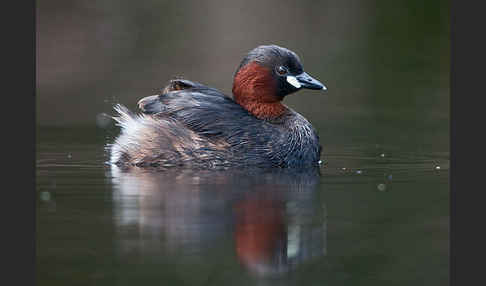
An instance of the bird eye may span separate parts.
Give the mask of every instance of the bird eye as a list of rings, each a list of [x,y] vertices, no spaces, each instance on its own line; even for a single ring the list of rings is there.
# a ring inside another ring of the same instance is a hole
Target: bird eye
[[[285,67],[281,66],[278,66],[276,70],[278,74],[282,75],[286,75],[284,74],[288,73],[288,71]]]

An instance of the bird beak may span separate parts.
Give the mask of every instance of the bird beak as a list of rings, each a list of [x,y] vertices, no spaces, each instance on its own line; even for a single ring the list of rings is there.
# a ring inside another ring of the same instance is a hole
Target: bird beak
[[[327,88],[322,83],[317,80],[313,78],[309,75],[306,73],[304,72],[300,74],[295,76],[295,77],[302,88],[304,88],[316,90],[326,90]]]

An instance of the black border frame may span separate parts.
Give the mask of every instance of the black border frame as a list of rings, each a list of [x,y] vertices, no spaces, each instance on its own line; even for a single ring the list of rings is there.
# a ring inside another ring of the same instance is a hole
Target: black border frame
[[[36,162],[35,158],[36,138],[35,120],[36,114],[35,102],[36,78],[36,64],[35,60],[36,50],[36,0],[29,1],[16,1],[4,3],[2,22],[3,32],[2,42],[3,68],[4,72],[2,77],[4,106],[3,118],[2,131],[3,145],[2,160],[7,173],[2,177],[9,180],[4,183],[2,193],[4,194],[2,210],[3,214],[3,243],[5,268],[2,277],[3,284],[7,284],[11,281],[16,285],[35,285],[36,243],[36,198],[35,194]]]
[[[35,285],[36,243],[36,230],[35,161],[36,133],[35,123],[36,115],[35,94],[36,84],[36,1],[25,1],[9,2],[9,7],[4,8],[4,29],[8,37],[4,39],[4,74],[3,81],[7,89],[4,93],[5,110],[9,111],[8,115],[4,115],[3,143],[7,144],[4,154],[4,163],[9,172],[18,176],[10,176],[10,187],[3,190],[7,195],[4,204],[4,232],[7,268],[3,270],[7,275],[1,280],[11,280],[18,285]],[[466,100],[472,96],[482,97],[484,87],[479,86],[484,82],[482,67],[484,47],[479,42],[484,36],[482,17],[483,10],[455,0],[450,2],[451,61],[450,132],[450,211],[450,285],[460,285],[481,284],[482,272],[482,263],[469,262],[469,256],[479,256],[482,237],[468,231],[467,226],[481,228],[481,201],[471,196],[464,196],[466,191],[481,192],[481,185],[476,189],[470,178],[481,178],[481,168],[471,165],[466,169],[459,169],[459,162],[464,166],[464,160],[472,162],[482,150],[483,144],[475,140],[468,140],[468,148],[462,148],[458,138],[468,139],[463,129],[458,129],[458,119],[476,116],[471,129],[481,134],[481,112],[473,110],[474,104],[467,104]],[[459,149],[470,150],[469,154],[459,153]],[[465,24],[460,32],[459,22]],[[467,222],[464,213],[471,216]],[[476,104],[477,110],[482,105]],[[465,38],[466,33],[471,36]]]

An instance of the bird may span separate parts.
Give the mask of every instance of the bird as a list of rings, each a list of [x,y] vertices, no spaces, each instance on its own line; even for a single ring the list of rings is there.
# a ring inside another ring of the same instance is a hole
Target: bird
[[[125,169],[136,168],[148,168],[163,169],[172,167],[207,168],[257,167],[266,168],[304,168],[319,165],[322,147],[317,132],[306,118],[281,102],[285,97],[302,89],[321,90],[327,89],[322,83],[305,72],[300,59],[296,53],[286,48],[272,44],[258,46],[247,53],[237,68],[233,78],[232,96],[225,95],[217,89],[197,82],[181,78],[173,79],[157,94],[143,98],[138,101],[138,113],[133,112],[123,105],[118,104],[114,107],[116,114],[113,118],[121,130],[119,135],[110,146],[110,163]]]

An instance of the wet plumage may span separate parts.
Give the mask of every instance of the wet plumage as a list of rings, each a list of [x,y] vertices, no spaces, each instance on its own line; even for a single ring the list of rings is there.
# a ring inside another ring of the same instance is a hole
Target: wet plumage
[[[119,115],[115,119],[121,128],[121,133],[111,147],[111,162],[121,167],[145,167],[162,168],[176,166],[186,166],[198,168],[232,167],[239,166],[276,167],[300,167],[317,165],[320,155],[319,139],[311,124],[301,115],[280,103],[284,96],[298,90],[290,86],[288,94],[273,94],[281,84],[278,75],[267,75],[258,81],[258,74],[254,76],[250,73],[245,78],[246,87],[236,81],[241,69],[256,61],[246,56],[235,75],[235,80],[232,98],[215,89],[196,82],[182,79],[173,80],[160,94],[141,99],[138,104],[141,114],[135,114],[119,104],[115,108]],[[270,49],[287,50],[276,46],[263,46]],[[235,94],[235,88],[241,87],[241,94]],[[238,100],[238,96],[245,99],[255,97],[250,100]],[[265,107],[252,109],[251,105]],[[261,85],[269,85],[267,90]]]

